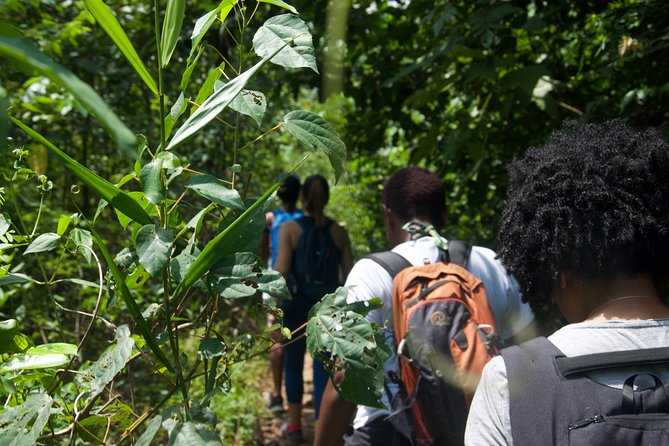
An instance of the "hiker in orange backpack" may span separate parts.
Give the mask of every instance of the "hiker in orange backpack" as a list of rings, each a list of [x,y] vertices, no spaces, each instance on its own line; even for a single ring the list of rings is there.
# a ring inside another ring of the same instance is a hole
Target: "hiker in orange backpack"
[[[385,365],[385,391],[382,399],[385,409],[354,405],[340,397],[330,381],[323,397],[315,442],[316,446],[339,445],[343,438],[345,445],[462,445],[469,400],[483,363],[496,353],[498,338],[507,339],[526,335],[534,316],[529,307],[522,303],[516,282],[506,272],[493,251],[461,242],[448,242],[436,232],[445,225],[447,212],[443,185],[438,176],[422,168],[410,167],[397,171],[386,183],[382,196],[385,230],[392,252],[380,253],[358,261],[350,272],[346,284],[350,289],[349,300],[362,302],[380,296],[384,306],[369,313],[368,320],[386,328],[386,339],[393,353]]]

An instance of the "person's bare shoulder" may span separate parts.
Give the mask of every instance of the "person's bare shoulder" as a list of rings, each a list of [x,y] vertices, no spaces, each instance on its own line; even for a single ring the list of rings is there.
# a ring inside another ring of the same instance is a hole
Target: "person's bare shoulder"
[[[331,229],[331,234],[334,241],[337,246],[341,247],[348,242],[348,234],[345,228],[336,222],[333,222]]]

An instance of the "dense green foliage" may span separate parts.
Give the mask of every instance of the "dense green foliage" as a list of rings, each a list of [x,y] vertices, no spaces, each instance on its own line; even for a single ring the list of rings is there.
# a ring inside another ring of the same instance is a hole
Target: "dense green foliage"
[[[0,437],[22,429],[28,445],[40,437],[45,441],[117,442],[146,431],[144,445],[155,435],[169,435],[175,441],[209,441],[209,430],[226,431],[214,414],[229,414],[218,401],[238,398],[234,377],[250,357],[269,348],[263,316],[277,309],[259,303],[258,290],[285,297],[282,277],[264,269],[254,254],[278,173],[294,169],[303,177],[316,172],[342,178],[333,189],[329,212],[349,229],[356,257],[386,247],[377,201],[382,183],[395,168],[413,163],[436,170],[447,184],[452,214],[445,234],[492,246],[506,183],[505,164],[570,117],[594,121],[621,115],[638,127],[652,126],[669,134],[668,65],[669,5],[662,0],[564,1],[295,0],[289,5],[279,0],[199,1],[4,0],[0,12],[14,27],[0,24],[0,170],[0,355],[0,394],[9,403],[0,416]],[[361,335],[364,355],[375,342],[372,327],[359,325],[361,308],[348,308],[337,293],[325,300],[310,323],[310,347],[339,355],[336,338],[326,342],[333,323],[348,327],[341,335]],[[344,391],[368,390],[379,377],[360,368],[364,381],[342,385]],[[18,406],[31,416],[15,417]]]

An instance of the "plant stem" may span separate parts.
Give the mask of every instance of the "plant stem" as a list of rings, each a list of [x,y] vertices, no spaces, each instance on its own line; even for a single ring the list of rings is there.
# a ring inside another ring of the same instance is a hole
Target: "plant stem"
[[[257,137],[252,141],[248,143],[239,149],[240,152],[245,149],[249,146],[255,143],[260,140],[266,136],[270,133],[280,128],[284,125],[284,122],[281,122]]]
[[[164,149],[165,145],[165,129],[164,124],[165,108],[163,88],[162,69],[161,54],[160,23],[158,15],[158,0],[154,0],[154,23],[156,38],[157,63],[158,73],[158,90],[160,107],[159,112],[160,142],[160,146],[156,153],[158,153]]]

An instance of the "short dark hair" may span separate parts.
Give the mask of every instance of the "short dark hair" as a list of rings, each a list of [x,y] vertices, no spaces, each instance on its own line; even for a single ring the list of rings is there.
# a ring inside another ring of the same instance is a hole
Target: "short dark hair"
[[[419,219],[426,220],[439,230],[445,225],[444,212],[446,208],[444,187],[440,178],[435,174],[425,169],[417,167],[407,167],[399,170],[392,175],[385,184],[381,199],[383,204],[390,209],[401,219],[407,222],[413,219]]]
[[[278,176],[277,181],[279,181],[283,178],[282,184],[280,186],[277,192],[277,194],[281,201],[292,205],[295,205],[299,196],[301,186],[299,177],[293,173],[286,175],[285,173]]]
[[[561,271],[572,271],[584,278],[606,278],[621,274],[651,273],[658,284],[666,279],[669,268],[669,145],[653,130],[639,132],[628,127],[623,120],[617,119],[601,124],[587,124],[575,121],[566,121],[561,130],[553,134],[546,146],[530,148],[523,157],[513,162],[509,168],[509,190],[498,237],[500,244],[499,256],[521,285],[525,299],[535,310],[552,303],[552,295]]]

